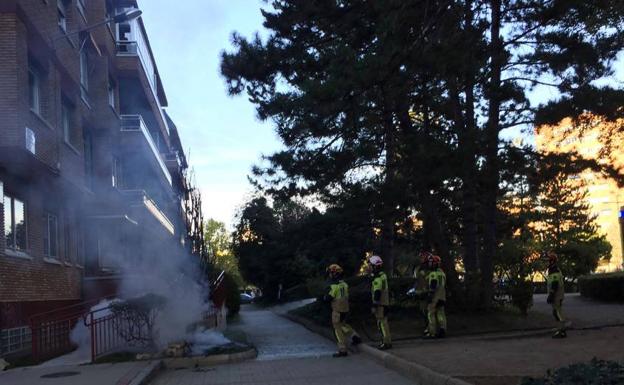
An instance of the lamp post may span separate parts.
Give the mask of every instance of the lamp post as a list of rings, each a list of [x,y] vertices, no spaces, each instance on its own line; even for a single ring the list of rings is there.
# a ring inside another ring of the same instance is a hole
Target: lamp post
[[[137,18],[142,15],[142,11],[138,9],[131,9],[124,12],[115,15],[106,19],[106,20],[90,25],[78,30],[63,34],[52,39],[52,44],[54,47],[54,43],[59,40],[65,38],[84,32],[92,30],[103,25],[107,24],[111,22],[119,23],[132,20]]]

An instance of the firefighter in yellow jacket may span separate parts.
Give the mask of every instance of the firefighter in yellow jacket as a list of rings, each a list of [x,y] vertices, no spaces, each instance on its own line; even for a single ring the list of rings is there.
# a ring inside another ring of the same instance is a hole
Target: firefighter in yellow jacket
[[[447,326],[445,313],[446,291],[446,277],[440,266],[441,260],[439,256],[435,255],[428,256],[428,263],[429,271],[427,275],[428,293],[428,323],[429,331],[426,338],[444,338],[446,334],[446,330]]]
[[[567,337],[566,326],[566,322],[562,313],[562,305],[564,297],[564,283],[563,276],[557,264],[558,258],[556,254],[552,251],[547,253],[548,259],[548,269],[547,282],[548,292],[547,303],[552,305],[554,319],[558,322],[558,326],[552,338],[563,338]]]
[[[361,338],[346,321],[349,310],[349,300],[348,285],[343,279],[343,270],[338,264],[332,264],[326,270],[330,280],[330,284],[327,292],[323,298],[324,301],[331,303],[332,313],[332,324],[337,342],[338,348],[338,352],[333,355],[333,357],[344,357],[348,355],[347,348],[347,339],[350,338],[352,344],[355,345],[361,343]]]
[[[389,297],[388,280],[386,275],[382,270],[383,260],[378,256],[374,255],[369,258],[369,264],[371,267],[371,272],[372,282],[371,286],[372,304],[372,312],[376,319],[378,328],[382,337],[382,342],[377,346],[381,350],[386,350],[392,348],[392,344],[389,326],[387,316],[387,312],[389,304]]]
[[[418,305],[420,313],[424,320],[424,335],[427,336],[429,331],[428,326],[428,300],[427,302],[428,286],[427,280],[428,272],[428,259],[432,254],[428,252],[424,251],[419,254],[420,258],[420,264],[414,268],[413,273],[415,280],[413,287],[407,292],[407,296],[414,298],[418,301]]]

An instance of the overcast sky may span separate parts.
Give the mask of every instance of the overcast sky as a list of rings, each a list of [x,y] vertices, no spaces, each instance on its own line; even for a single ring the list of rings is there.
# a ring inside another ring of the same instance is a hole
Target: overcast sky
[[[182,143],[196,175],[196,183],[202,191],[205,218],[214,218],[232,225],[235,208],[243,203],[245,197],[251,190],[247,177],[251,167],[259,158],[261,154],[268,154],[281,147],[270,123],[261,123],[256,118],[255,109],[245,96],[231,98],[227,95],[224,82],[219,72],[219,57],[222,50],[229,47],[231,32],[236,31],[248,37],[262,28],[261,0],[144,0],[139,2],[148,34],[169,103],[168,111],[179,129]]]
[[[226,93],[224,82],[219,73],[219,57],[222,50],[230,47],[231,32],[236,31],[247,37],[262,29],[261,0],[140,0],[139,2],[157,64],[169,102],[168,111],[180,130],[181,139],[191,165],[195,169],[196,183],[202,192],[205,218],[215,218],[231,226],[235,212],[252,190],[247,180],[251,166],[264,154],[269,154],[281,147],[271,124],[257,121],[254,107],[245,96],[230,98]],[[536,103],[544,101],[554,96],[549,90],[538,90],[532,94],[532,101]],[[618,62],[618,81],[624,81],[624,59]],[[507,137],[517,137],[519,129],[502,134]]]

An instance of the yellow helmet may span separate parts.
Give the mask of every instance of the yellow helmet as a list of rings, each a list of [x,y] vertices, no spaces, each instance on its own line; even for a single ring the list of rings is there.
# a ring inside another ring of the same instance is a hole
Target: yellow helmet
[[[342,267],[337,264],[332,264],[327,267],[326,272],[331,275],[339,274],[343,273],[343,271]]]

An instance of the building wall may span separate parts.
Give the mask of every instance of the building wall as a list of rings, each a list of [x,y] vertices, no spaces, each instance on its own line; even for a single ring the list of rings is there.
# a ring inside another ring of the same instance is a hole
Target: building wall
[[[613,125],[594,119],[581,128],[575,128],[570,118],[561,121],[560,125],[541,127],[537,130],[536,143],[539,150],[546,152],[577,152],[585,158],[598,160],[612,165],[619,169],[624,165],[624,153],[621,149],[624,144],[624,139],[622,135],[612,134]],[[587,202],[596,220],[600,233],[605,235],[612,247],[612,259],[607,263],[602,263],[597,270],[601,272],[607,272],[623,269],[622,228],[620,216],[621,210],[624,206],[624,188],[619,187],[615,181],[591,170],[587,170],[573,178],[588,189]],[[613,141],[613,148],[606,147],[606,135]]]

